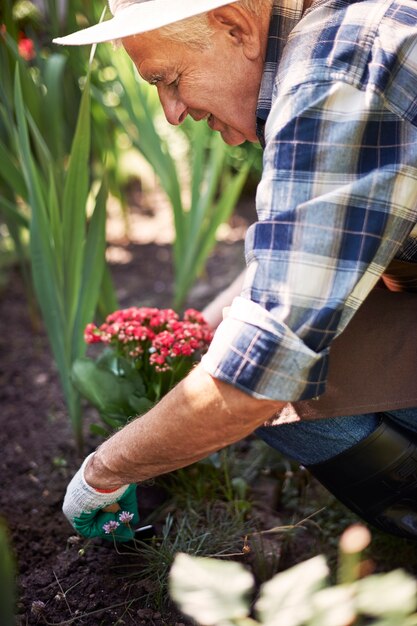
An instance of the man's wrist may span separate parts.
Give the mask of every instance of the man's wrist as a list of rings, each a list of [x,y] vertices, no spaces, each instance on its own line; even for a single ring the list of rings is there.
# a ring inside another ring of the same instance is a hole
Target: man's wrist
[[[111,493],[117,490],[125,484],[107,468],[103,463],[98,452],[96,452],[89,459],[84,469],[84,479],[88,485],[100,493]]]

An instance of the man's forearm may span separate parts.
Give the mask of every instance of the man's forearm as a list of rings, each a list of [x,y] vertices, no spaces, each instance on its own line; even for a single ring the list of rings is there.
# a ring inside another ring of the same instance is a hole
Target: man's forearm
[[[135,420],[102,444],[86,468],[85,477],[89,484],[99,489],[112,489],[128,483],[139,482],[190,464],[229,444],[244,438],[286,404],[267,400],[257,400],[227,384],[214,379],[199,366],[147,414]]]

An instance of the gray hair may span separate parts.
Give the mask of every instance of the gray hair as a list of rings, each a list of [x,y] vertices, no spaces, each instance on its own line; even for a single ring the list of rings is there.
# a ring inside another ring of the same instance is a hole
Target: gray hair
[[[209,46],[210,37],[212,30],[207,19],[207,12],[199,15],[159,28],[161,35],[180,43],[184,43],[195,48],[203,48]],[[239,4],[255,15],[261,15],[265,9],[271,10],[272,4],[272,0],[239,0]],[[148,1],[150,0],[108,0],[110,10],[114,16],[117,11],[131,5]]]

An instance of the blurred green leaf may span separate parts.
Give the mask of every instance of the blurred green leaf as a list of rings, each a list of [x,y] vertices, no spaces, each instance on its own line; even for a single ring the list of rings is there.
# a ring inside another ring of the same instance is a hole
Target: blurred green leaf
[[[13,189],[15,193],[23,198],[27,197],[27,191],[24,179],[16,161],[14,154],[6,148],[5,144],[0,140],[0,161],[1,165],[0,172],[0,177],[6,185],[8,185]]]
[[[144,414],[146,412],[151,409],[155,405],[152,401],[145,397],[139,397],[138,394],[134,394],[129,397],[129,404],[135,412],[135,414],[140,415]]]
[[[8,533],[4,524],[0,521],[0,587],[1,591],[0,596],[0,624],[3,626],[13,626],[16,624],[14,616],[15,610],[16,591],[15,576],[16,576],[15,565],[10,546]]]
[[[98,313],[103,319],[111,312],[118,308],[118,302],[117,297],[110,272],[107,262],[104,266],[102,279],[98,303],[97,305]]]
[[[82,260],[82,266],[81,281],[78,294],[76,316],[74,321],[72,343],[72,360],[83,352],[83,335],[86,325],[94,316],[100,292],[103,276],[106,243],[105,236],[106,214],[107,186],[103,183],[97,196],[95,209],[89,225],[85,249],[85,256]]]
[[[91,424],[90,427],[90,432],[95,435],[106,437],[108,436],[108,430],[107,430],[103,427],[97,424]]]
[[[63,99],[63,91],[62,86],[64,79],[64,72],[67,58],[64,54],[54,53],[45,58],[43,72],[46,90],[46,94],[44,100],[43,115],[44,125],[48,133],[47,142],[58,163],[62,165],[62,160],[66,151],[64,138],[65,122],[64,116],[65,110]]]
[[[33,155],[36,162],[42,166],[44,172],[48,172],[53,162],[52,154],[40,130],[29,111],[26,109],[26,115],[28,126],[30,130],[33,141]]]
[[[20,76],[17,68],[15,84],[15,100],[17,121],[20,144],[22,166],[29,194],[29,200],[32,210],[30,247],[35,288],[46,323],[53,350],[61,375],[67,371],[67,363],[65,355],[65,344],[63,331],[64,325],[64,317],[62,303],[56,288],[56,261],[50,239],[47,215],[41,181],[36,170],[31,151],[22,94],[20,84]],[[64,389],[67,395],[69,388],[68,382]]]
[[[88,193],[90,141],[90,105],[89,88],[90,80],[88,74],[81,102],[79,116],[71,150],[70,161],[66,177],[63,195],[62,216],[64,237],[63,246],[64,291],[64,299],[69,327],[73,328],[81,285],[81,278],[84,258],[86,229],[86,204]]]
[[[265,626],[300,626],[308,622],[313,613],[312,594],[324,586],[329,572],[324,556],[320,555],[297,565],[275,576],[262,586],[259,598],[255,605],[256,611]]]
[[[115,415],[109,415],[105,413],[101,412],[100,416],[103,422],[108,425],[111,431],[117,430],[123,427],[126,423],[128,415],[119,416]]]
[[[254,586],[254,580],[251,574],[239,563],[208,558],[196,557],[181,553],[177,555],[170,572],[170,594],[183,613],[200,623],[209,626],[219,624],[226,625],[234,623],[233,620],[247,617],[249,610],[249,602],[248,597]]]
[[[6,217],[10,219],[18,225],[27,229],[29,226],[29,222],[27,218],[19,212],[15,205],[0,195],[0,213],[2,212]]]
[[[358,611],[366,615],[374,616],[401,615],[407,615],[416,609],[417,591],[417,581],[402,570],[395,570],[389,573],[378,574],[364,578],[358,581],[357,600]]]
[[[308,623],[309,626],[346,626],[355,622],[357,613],[355,603],[355,585],[350,585],[330,587],[317,591],[312,598],[312,616]]]

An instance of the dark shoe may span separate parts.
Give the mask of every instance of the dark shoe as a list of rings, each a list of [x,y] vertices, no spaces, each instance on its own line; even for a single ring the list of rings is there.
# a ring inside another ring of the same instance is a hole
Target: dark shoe
[[[417,539],[417,434],[399,426],[384,414],[380,424],[371,435],[348,450],[324,462],[308,466],[309,471],[334,495],[349,508],[369,523],[386,532],[409,539]]]

